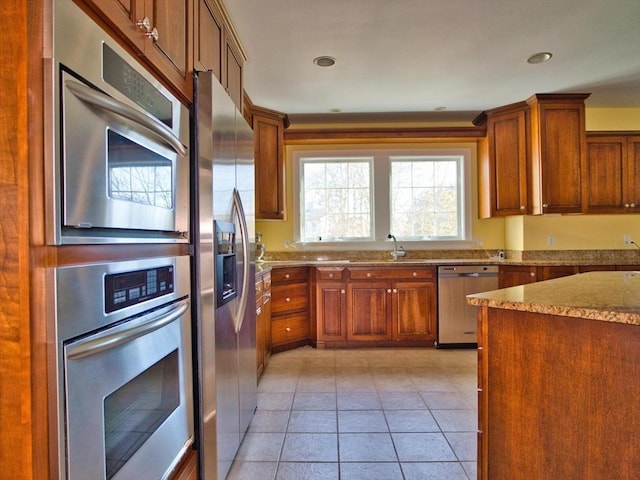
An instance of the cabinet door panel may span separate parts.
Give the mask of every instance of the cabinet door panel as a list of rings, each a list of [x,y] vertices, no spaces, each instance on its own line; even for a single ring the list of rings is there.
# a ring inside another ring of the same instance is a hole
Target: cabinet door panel
[[[435,285],[431,283],[422,283],[400,282],[393,285],[394,300],[393,304],[394,340],[418,340],[435,339]]]
[[[347,335],[349,340],[386,340],[391,338],[391,332],[389,319],[390,307],[390,284],[372,282],[365,284],[352,284],[348,286],[348,321]]]
[[[526,203],[527,194],[526,181],[527,138],[526,127],[526,113],[522,111],[504,116],[489,121],[488,128],[492,128],[493,140],[489,147],[495,162],[495,213],[507,214],[520,214],[525,213]]]
[[[319,285],[317,299],[318,304],[317,307],[318,314],[317,318],[318,326],[318,340],[323,341],[337,341],[346,339],[346,326],[345,322],[346,302],[346,294],[344,285]]]
[[[634,136],[628,139],[629,143],[628,148],[628,168],[627,172],[628,184],[628,193],[626,201],[627,201],[634,205],[630,210],[635,213],[640,212],[640,136]]]
[[[279,120],[257,115],[254,115],[253,124],[255,139],[256,198],[256,219],[276,219],[283,220],[285,215],[284,194],[284,173],[283,144],[283,125]]]
[[[617,212],[623,210],[625,185],[626,142],[622,139],[590,139],[587,143],[587,172],[589,181],[587,186],[588,198],[586,199],[589,212]]]
[[[198,0],[197,4],[195,31],[194,60],[194,64],[195,68],[201,71],[211,71],[222,84],[222,60],[223,24],[217,11],[207,0]]]

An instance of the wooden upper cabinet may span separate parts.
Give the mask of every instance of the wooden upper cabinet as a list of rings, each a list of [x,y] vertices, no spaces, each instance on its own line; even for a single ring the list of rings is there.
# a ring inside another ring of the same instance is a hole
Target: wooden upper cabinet
[[[587,175],[586,212],[591,213],[635,213],[640,212],[640,136],[631,134],[615,134],[615,132],[590,132],[587,136]]]
[[[583,189],[586,189],[586,142],[584,101],[590,94],[536,94],[528,99],[531,115],[531,140],[532,144],[529,197],[530,213],[536,214],[551,213],[581,213],[583,209]]]
[[[527,170],[530,147],[529,134],[529,108],[525,101],[484,112],[473,121],[476,126],[486,124],[487,128],[487,135],[479,144],[478,174],[479,178],[479,218],[488,218],[496,216],[527,214]]]
[[[185,102],[192,101],[193,86],[192,75],[192,36],[193,2],[189,0],[84,0],[100,17],[119,33],[135,53],[141,54],[151,68],[172,86]]]
[[[224,24],[221,13],[215,4],[210,0],[197,0],[194,15],[194,68],[199,71],[211,71],[222,84],[222,66],[224,35]]]
[[[284,150],[284,130],[288,124],[287,115],[259,107],[251,106],[250,109],[254,134],[256,183],[256,219],[262,219],[285,220],[285,173]]]

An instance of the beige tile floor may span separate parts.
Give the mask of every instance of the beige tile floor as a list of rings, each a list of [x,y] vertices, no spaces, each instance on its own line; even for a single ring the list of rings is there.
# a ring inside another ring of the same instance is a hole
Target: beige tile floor
[[[444,350],[417,348],[316,350],[309,346],[273,355],[258,385],[258,408],[227,478],[231,480],[463,480],[476,478],[477,384],[476,350]]]

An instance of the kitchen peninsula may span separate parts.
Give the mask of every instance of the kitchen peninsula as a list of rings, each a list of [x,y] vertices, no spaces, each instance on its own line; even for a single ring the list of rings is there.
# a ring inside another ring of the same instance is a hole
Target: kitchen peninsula
[[[521,478],[524,471],[527,478],[597,479],[602,478],[631,479],[640,471],[640,310],[640,272],[591,272],[469,296],[468,303],[479,306],[478,373],[479,388],[478,463],[479,478],[495,480]]]

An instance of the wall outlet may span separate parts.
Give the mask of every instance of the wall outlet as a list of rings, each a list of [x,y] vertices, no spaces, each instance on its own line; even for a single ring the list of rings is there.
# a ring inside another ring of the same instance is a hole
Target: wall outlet
[[[631,239],[630,235],[624,235],[623,238],[623,244],[626,245],[631,245]]]
[[[550,246],[554,246],[555,244],[555,239],[553,235],[548,235],[547,238],[547,245]]]

